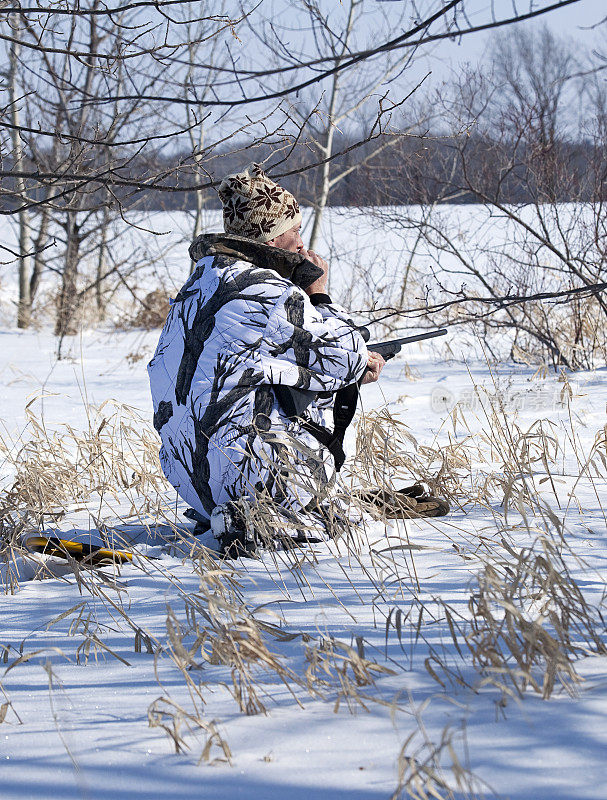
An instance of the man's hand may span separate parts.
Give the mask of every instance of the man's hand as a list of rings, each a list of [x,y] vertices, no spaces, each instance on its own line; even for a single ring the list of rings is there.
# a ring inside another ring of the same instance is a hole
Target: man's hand
[[[299,252],[306,258],[314,264],[323,270],[323,275],[307,288],[304,291],[309,295],[317,293],[326,293],[328,278],[328,263],[313,251],[302,248]]]
[[[368,366],[360,384],[364,385],[378,381],[381,372],[386,363],[384,358],[380,354],[370,351],[368,353]]]

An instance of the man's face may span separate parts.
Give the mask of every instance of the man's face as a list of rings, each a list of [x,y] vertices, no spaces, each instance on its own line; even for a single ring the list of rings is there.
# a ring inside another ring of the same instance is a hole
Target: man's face
[[[292,228],[267,242],[267,244],[295,253],[296,252],[300,252],[305,248],[300,233],[301,224],[297,224]]]

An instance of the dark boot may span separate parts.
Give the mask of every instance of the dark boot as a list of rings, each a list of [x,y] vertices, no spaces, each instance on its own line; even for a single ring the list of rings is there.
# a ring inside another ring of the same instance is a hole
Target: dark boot
[[[376,510],[384,517],[390,519],[408,519],[438,517],[448,514],[450,509],[448,502],[445,500],[426,493],[423,489],[419,492],[416,485],[415,487],[407,487],[396,491],[381,489],[363,490],[354,494],[365,504],[371,506],[370,511]],[[411,489],[415,489],[415,496],[411,496]]]
[[[230,501],[215,508],[211,515],[211,530],[218,541],[220,554],[228,558],[237,558],[241,557],[250,558],[255,557],[261,544],[252,527],[248,523],[242,507],[238,502]]]
[[[396,490],[399,495],[404,495],[416,499],[421,496],[428,493],[424,486],[420,483],[415,483],[413,485]]]

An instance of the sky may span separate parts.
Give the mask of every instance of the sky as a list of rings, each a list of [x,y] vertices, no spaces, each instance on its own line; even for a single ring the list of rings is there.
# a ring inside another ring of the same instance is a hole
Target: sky
[[[381,44],[409,29],[417,7],[425,17],[443,5],[439,0],[364,0],[357,10],[360,14],[351,43],[354,51]],[[607,54],[607,0],[578,0],[569,5],[536,18],[498,29],[504,31],[524,26],[528,29],[546,24],[558,36],[574,38],[580,42],[580,53],[600,46],[601,51]],[[417,53],[413,64],[407,68],[405,79],[407,84],[413,84],[431,71],[430,84],[446,80],[461,62],[477,63],[486,55],[494,31],[466,34],[457,41],[443,40],[431,45],[424,45]],[[289,0],[266,0],[258,5],[258,19],[253,18],[253,28],[261,31],[263,18],[272,20],[273,32],[265,36],[271,41],[274,34],[284,45],[279,57],[283,64],[287,63],[290,55],[301,55],[302,60],[316,57],[319,51],[326,55],[328,51],[326,45],[313,39],[310,33],[309,19],[302,10],[297,11]],[[492,17],[502,19],[554,4],[555,0],[466,0],[462,4],[466,12],[466,18],[460,18],[459,27],[481,25],[491,21]],[[343,33],[350,0],[316,0],[321,10],[326,14],[336,36]],[[240,54],[255,61],[255,53],[248,40],[243,38],[242,43],[247,53]],[[260,47],[257,68],[267,68],[267,55]],[[445,20],[441,19],[429,30],[434,34],[445,30]],[[324,91],[327,87],[318,85],[317,91]]]
[[[275,66],[283,66],[299,59],[304,62],[330,52],[322,36],[312,37],[309,16],[287,0],[263,0],[250,19],[251,27],[231,49],[238,63],[253,62],[255,69],[269,69],[268,54],[260,40],[276,43]],[[462,71],[457,68],[465,61],[475,65],[488,55],[495,30],[464,35],[458,40],[446,39],[420,47],[404,70],[399,67],[388,82],[384,80],[372,90],[371,96],[384,92],[389,86],[395,99],[403,98],[411,92],[421,99]],[[350,52],[355,52],[384,43],[411,29],[412,19],[426,17],[444,6],[443,0],[363,0],[357,7],[358,18],[350,41]],[[578,0],[570,5],[532,19],[497,29],[503,32],[519,27],[527,29],[547,25],[557,37],[570,37],[580,42],[579,55],[599,47],[607,55],[607,22],[600,24],[607,16],[607,0]],[[466,17],[459,17],[459,28],[479,25],[552,5],[556,0],[463,0]],[[375,67],[379,59],[374,59],[344,74],[342,92],[356,95],[373,85],[379,73]],[[351,0],[316,0],[322,13],[326,14],[335,38],[343,35]],[[310,109],[310,101],[317,102],[330,96],[330,82],[324,79],[289,97],[289,103]],[[312,72],[283,72],[276,76],[279,85],[290,86],[311,78]],[[452,17],[438,20],[430,29],[430,33],[442,33]],[[271,92],[275,85],[272,77],[263,79],[263,89]],[[254,78],[246,85],[250,92],[257,94],[260,87]],[[391,54],[392,61],[414,51],[400,49]],[[369,119],[374,119],[377,108],[373,107]],[[416,93],[415,89],[421,82],[424,88]],[[338,126],[344,131],[348,120]],[[359,116],[350,117],[358,123]],[[368,104],[361,114],[371,108]],[[260,41],[255,45],[256,34]],[[347,107],[347,99],[341,106]]]
[[[536,21],[519,23],[523,25],[535,25],[546,24],[558,36],[575,38],[588,48],[594,47],[601,37],[601,31],[595,26],[607,17],[607,3],[603,0],[578,0],[578,2],[539,17]],[[459,44],[447,41],[441,43],[440,51],[437,55],[454,64],[460,61],[476,61],[481,58],[491,38],[491,32],[466,35]],[[487,16],[486,10],[493,3],[479,0],[467,5],[472,9],[468,15],[473,25],[484,21]],[[520,0],[494,0],[493,4],[502,16],[508,16],[515,4],[520,13],[529,6]],[[536,7],[551,4],[537,1],[532,4]],[[607,25],[603,25],[603,38],[605,36]],[[392,3],[400,0],[387,0]]]

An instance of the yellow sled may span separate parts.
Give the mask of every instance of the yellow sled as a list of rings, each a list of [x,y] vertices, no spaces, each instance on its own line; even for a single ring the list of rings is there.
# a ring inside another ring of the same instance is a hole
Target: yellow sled
[[[70,557],[86,565],[93,565],[132,562],[133,554],[126,551],[104,548],[100,546],[62,539],[54,536],[31,536],[24,542],[27,547],[33,551],[66,559]]]

